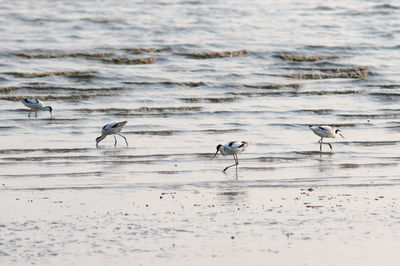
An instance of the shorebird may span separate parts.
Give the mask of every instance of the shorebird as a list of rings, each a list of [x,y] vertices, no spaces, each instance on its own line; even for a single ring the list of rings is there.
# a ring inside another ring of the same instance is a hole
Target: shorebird
[[[312,125],[309,126],[312,131],[321,138],[318,142],[319,144],[320,142],[320,151],[322,151],[322,144],[330,145],[329,146],[332,151],[332,145],[329,143],[323,143],[323,138],[336,138],[337,135],[340,135],[343,139],[344,137],[339,129],[334,130],[332,127],[328,126],[311,126]]]
[[[47,110],[49,111],[51,116],[52,116],[52,110],[53,110],[51,106],[43,106],[43,104],[40,100],[34,99],[22,99],[21,101],[26,107],[30,108],[30,110],[28,116],[29,118],[33,110],[35,112],[35,116],[37,119],[37,111],[42,110]]]
[[[128,143],[125,136],[119,134],[123,128],[124,128],[128,121],[122,121],[124,122],[120,122],[107,124],[102,128],[102,131],[101,136],[100,136],[96,138],[96,147],[98,147],[98,143],[103,140],[106,136],[110,135],[114,135],[115,142],[114,145],[115,147],[117,143],[116,135],[118,135],[124,138],[127,146],[128,146]]]
[[[248,146],[248,142],[244,141],[232,141],[223,145],[219,144],[216,148],[217,150],[213,157],[211,158],[214,159],[217,155],[219,151],[223,156],[230,155],[232,155],[235,161],[235,164],[227,166],[223,171],[224,172],[229,168],[233,166],[236,166],[236,172],[237,170],[237,165],[239,164],[237,155],[242,152],[245,151]]]

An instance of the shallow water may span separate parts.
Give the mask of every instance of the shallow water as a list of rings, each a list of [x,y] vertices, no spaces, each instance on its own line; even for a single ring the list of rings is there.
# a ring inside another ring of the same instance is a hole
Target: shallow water
[[[377,265],[373,254],[362,255],[364,249],[379,250],[387,255],[386,266],[397,253],[389,246],[399,240],[396,209],[398,200],[400,145],[400,79],[398,75],[399,47],[400,5],[394,1],[238,1],[150,1],[54,2],[44,1],[5,1],[0,4],[0,56],[1,60],[0,83],[0,195],[2,203],[0,207],[0,263],[21,265],[29,263],[65,265],[127,263],[134,257],[140,264],[181,263],[243,264],[256,256],[281,265],[323,265],[353,264]],[[239,158],[238,174],[232,167],[225,175],[221,170],[233,162],[232,158],[219,156],[211,161],[216,145],[232,140],[248,140],[251,146]],[[319,152],[318,137],[307,127],[311,124],[327,124],[340,128],[346,138],[332,140],[333,152],[325,145],[323,154]],[[120,137],[115,148],[113,137],[107,137],[96,149],[95,140],[105,123],[129,120],[122,134],[128,138],[129,146]],[[38,118],[28,118],[28,110],[18,101],[24,97],[37,97],[54,108],[53,117],[47,112],[38,112]],[[310,187],[312,199],[324,203],[315,209],[304,197]],[[255,259],[252,264],[265,264]],[[373,241],[379,239],[379,248]]]

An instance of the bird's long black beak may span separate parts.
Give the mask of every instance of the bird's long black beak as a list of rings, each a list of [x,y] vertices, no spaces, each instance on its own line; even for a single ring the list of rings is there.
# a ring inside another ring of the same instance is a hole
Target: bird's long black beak
[[[346,138],[340,133],[339,135],[344,139]]]
[[[217,150],[213,157],[210,159],[212,160],[216,157],[219,151],[220,150]]]

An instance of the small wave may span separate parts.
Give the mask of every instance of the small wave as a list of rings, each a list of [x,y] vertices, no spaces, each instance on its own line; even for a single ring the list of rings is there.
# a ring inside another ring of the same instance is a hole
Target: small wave
[[[5,157],[0,159],[5,161],[26,162],[48,162],[56,160],[58,162],[61,160],[65,160],[66,163],[71,164],[73,160],[74,161],[79,161],[80,164],[84,161],[98,159],[98,157],[96,156],[28,156],[30,157],[24,156],[26,157]]]
[[[104,97],[108,97],[118,95],[115,93],[87,93],[85,94],[61,95],[39,95],[41,96],[33,95],[9,96],[0,96],[0,100],[14,101],[18,101],[22,99],[23,98],[33,98],[45,101],[50,100],[61,100],[78,101],[95,97],[103,96]]]
[[[391,4],[386,3],[386,4],[377,5],[373,8],[382,9],[400,9],[400,7],[399,6],[395,6]]]
[[[374,8],[381,9],[400,9],[400,6],[395,6],[391,4],[380,4],[382,5],[378,5],[374,6]]]
[[[318,6],[314,8],[314,10],[321,11],[332,11],[336,9],[328,6]]]
[[[345,118],[351,118],[368,119],[379,119],[379,118],[383,119],[394,118],[398,118],[400,115],[400,113],[386,113],[382,114],[338,114],[336,115]]]
[[[353,46],[347,46],[329,45],[321,45],[309,44],[304,47],[308,49],[322,50],[327,52],[338,51],[345,52],[350,51],[354,51],[367,50],[371,49],[371,47],[366,45],[362,46],[362,45],[357,46],[351,45]]]
[[[384,89],[396,89],[400,88],[400,84],[368,84],[364,86],[369,87],[376,87]]]
[[[345,164],[340,164],[339,167],[341,168],[348,169],[352,169],[359,168],[360,166],[360,164],[350,163],[343,163]]]
[[[285,54],[276,54],[272,56],[282,59],[286,61],[303,62],[313,62],[317,61],[334,59],[343,58],[343,56],[301,56]]]
[[[298,161],[302,158],[294,157],[281,157],[265,156],[261,156],[263,157],[258,157],[253,159],[263,162],[283,162],[294,161]]]
[[[234,97],[230,97],[216,98],[199,98],[194,97],[190,98],[181,98],[182,101],[192,103],[204,102],[213,103],[220,103],[229,102],[233,102],[238,98]]]
[[[346,73],[351,72],[358,73],[367,71],[370,72],[370,67],[368,66],[355,66],[357,67],[345,68],[339,67],[335,68],[331,68],[311,67],[284,67],[281,69],[293,70],[312,71],[328,72],[337,73]]]
[[[158,84],[165,85],[176,85],[181,86],[196,87],[201,86],[206,84],[203,82],[188,82],[170,81],[152,82],[142,81],[144,82],[139,81],[137,82],[131,81],[127,81],[123,83],[125,84],[129,84],[144,85],[160,85]]]
[[[352,141],[350,142],[341,142],[341,144],[348,145],[365,146],[392,146],[396,145],[400,143],[399,141]]]
[[[311,80],[318,79],[340,79],[338,78],[345,79],[366,79],[369,73],[368,71],[360,71],[358,72],[351,72],[337,73],[329,74],[309,73],[289,74],[271,74],[271,76],[286,77],[284,78],[299,79]]]
[[[244,85],[245,87],[261,89],[271,89],[288,88],[294,88],[296,89],[301,87],[302,85],[303,84],[295,83],[293,84],[276,84],[258,85]]]
[[[70,92],[73,91],[85,92],[102,91],[102,92],[109,91],[114,91],[123,90],[126,88],[124,87],[104,87],[92,88],[94,87],[88,88],[69,87],[53,86],[29,85],[22,85],[24,86],[20,86],[8,87],[0,88],[0,93],[8,93],[12,91],[25,89],[28,90],[49,91],[53,91],[57,90]]]
[[[0,126],[0,132],[2,130],[6,130],[18,128],[17,126]]]
[[[380,15],[390,15],[394,13],[394,10],[389,10],[390,9],[386,10],[382,10],[366,11],[355,11],[357,10],[352,11],[348,11],[340,14],[340,15],[353,16],[363,16]]]
[[[61,58],[70,57],[74,58],[75,57],[81,57],[98,58],[102,58],[112,56],[116,54],[114,52],[106,53],[93,53],[81,52],[77,52],[75,53],[70,53],[50,54],[40,54],[20,53],[10,53],[13,55],[26,58],[33,59],[57,58]]]
[[[5,88],[0,88],[0,93],[9,93],[11,92],[19,89],[19,87],[3,87]]]
[[[366,91],[364,90],[328,90],[326,91],[310,91],[292,92],[288,92],[291,94],[310,95],[332,95],[351,94],[362,94]]]
[[[362,94],[366,91],[362,90],[334,90],[320,91],[315,90],[311,91],[282,91],[260,92],[230,92],[226,94],[245,96],[250,97],[275,96],[288,95],[293,95],[295,95],[293,96],[300,95],[331,95],[352,94]]]
[[[164,47],[162,48],[122,48],[122,50],[132,54],[136,54],[151,53],[156,53],[164,51],[172,50],[174,48],[172,47]]]
[[[22,72],[3,72],[3,74],[12,75],[15,77],[20,78],[36,78],[54,76],[63,76],[71,78],[83,78],[87,79],[88,78],[93,78],[97,76],[93,75],[97,72],[95,71],[65,71],[61,72],[40,72],[36,73]]]
[[[295,154],[307,156],[313,156],[318,155],[318,156],[322,154],[331,155],[333,154],[331,152],[327,152],[314,150],[312,151],[294,151]]]
[[[0,154],[23,154],[35,152],[55,153],[68,153],[85,152],[90,150],[92,149],[84,148],[74,148],[66,149],[68,148],[56,149],[48,148],[45,148],[41,149],[0,149]]]
[[[349,163],[345,163],[343,164],[339,164],[338,167],[346,169],[351,169],[363,167],[371,168],[380,167],[378,168],[384,167],[388,167],[397,166],[397,163],[375,163],[359,164]]]
[[[131,58],[121,57],[113,58],[95,57],[87,57],[87,59],[99,60],[105,63],[120,64],[134,65],[143,64],[151,64],[155,62],[156,60],[156,58],[155,57],[143,58]]]
[[[126,115],[130,114],[151,113],[155,113],[160,114],[174,112],[196,112],[201,111],[202,107],[194,106],[182,106],[178,107],[142,107],[133,109],[123,108],[95,108],[93,109],[89,108],[85,108],[77,109],[77,111],[82,112],[88,113],[97,112],[101,113],[118,114],[122,114]]]
[[[235,133],[245,131],[242,129],[234,128],[232,129],[214,129],[200,130],[200,132],[210,134],[218,134]]]
[[[374,96],[385,97],[390,98],[397,97],[395,98],[400,97],[400,93],[391,93],[379,92],[375,92],[373,93],[369,93],[369,95]]]
[[[120,23],[124,24],[126,23],[125,20],[121,19],[122,18],[117,19],[107,18],[100,18],[96,17],[94,18],[89,17],[85,18],[81,18],[81,20],[86,21],[93,23],[104,24],[116,23]]]
[[[202,52],[182,53],[177,53],[178,55],[182,55],[188,57],[196,59],[206,59],[215,58],[234,57],[241,56],[249,53],[249,50],[245,49],[247,50],[228,51],[220,52]]]
[[[303,109],[299,110],[294,110],[290,112],[299,113],[310,113],[318,115],[326,115],[331,114],[336,110],[330,109]]]
[[[125,133],[131,134],[144,135],[148,135],[165,136],[169,136],[174,135],[176,131],[174,130],[158,130],[150,131],[152,130],[149,130],[145,131],[126,131]]]

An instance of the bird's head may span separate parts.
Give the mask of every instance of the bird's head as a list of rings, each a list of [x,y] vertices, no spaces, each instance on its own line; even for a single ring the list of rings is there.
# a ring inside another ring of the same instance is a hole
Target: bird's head
[[[96,147],[98,147],[98,143],[104,139],[106,137],[102,136],[100,136],[96,138]]]
[[[219,144],[218,146],[217,144],[216,151],[216,152],[212,158],[213,159],[214,159],[220,150],[223,146],[224,145]]]
[[[51,116],[52,114],[53,108],[51,106],[47,106],[42,109],[44,109],[49,111]]]
[[[335,132],[336,135],[340,135],[342,138],[346,138],[342,135],[342,133],[338,128]]]

